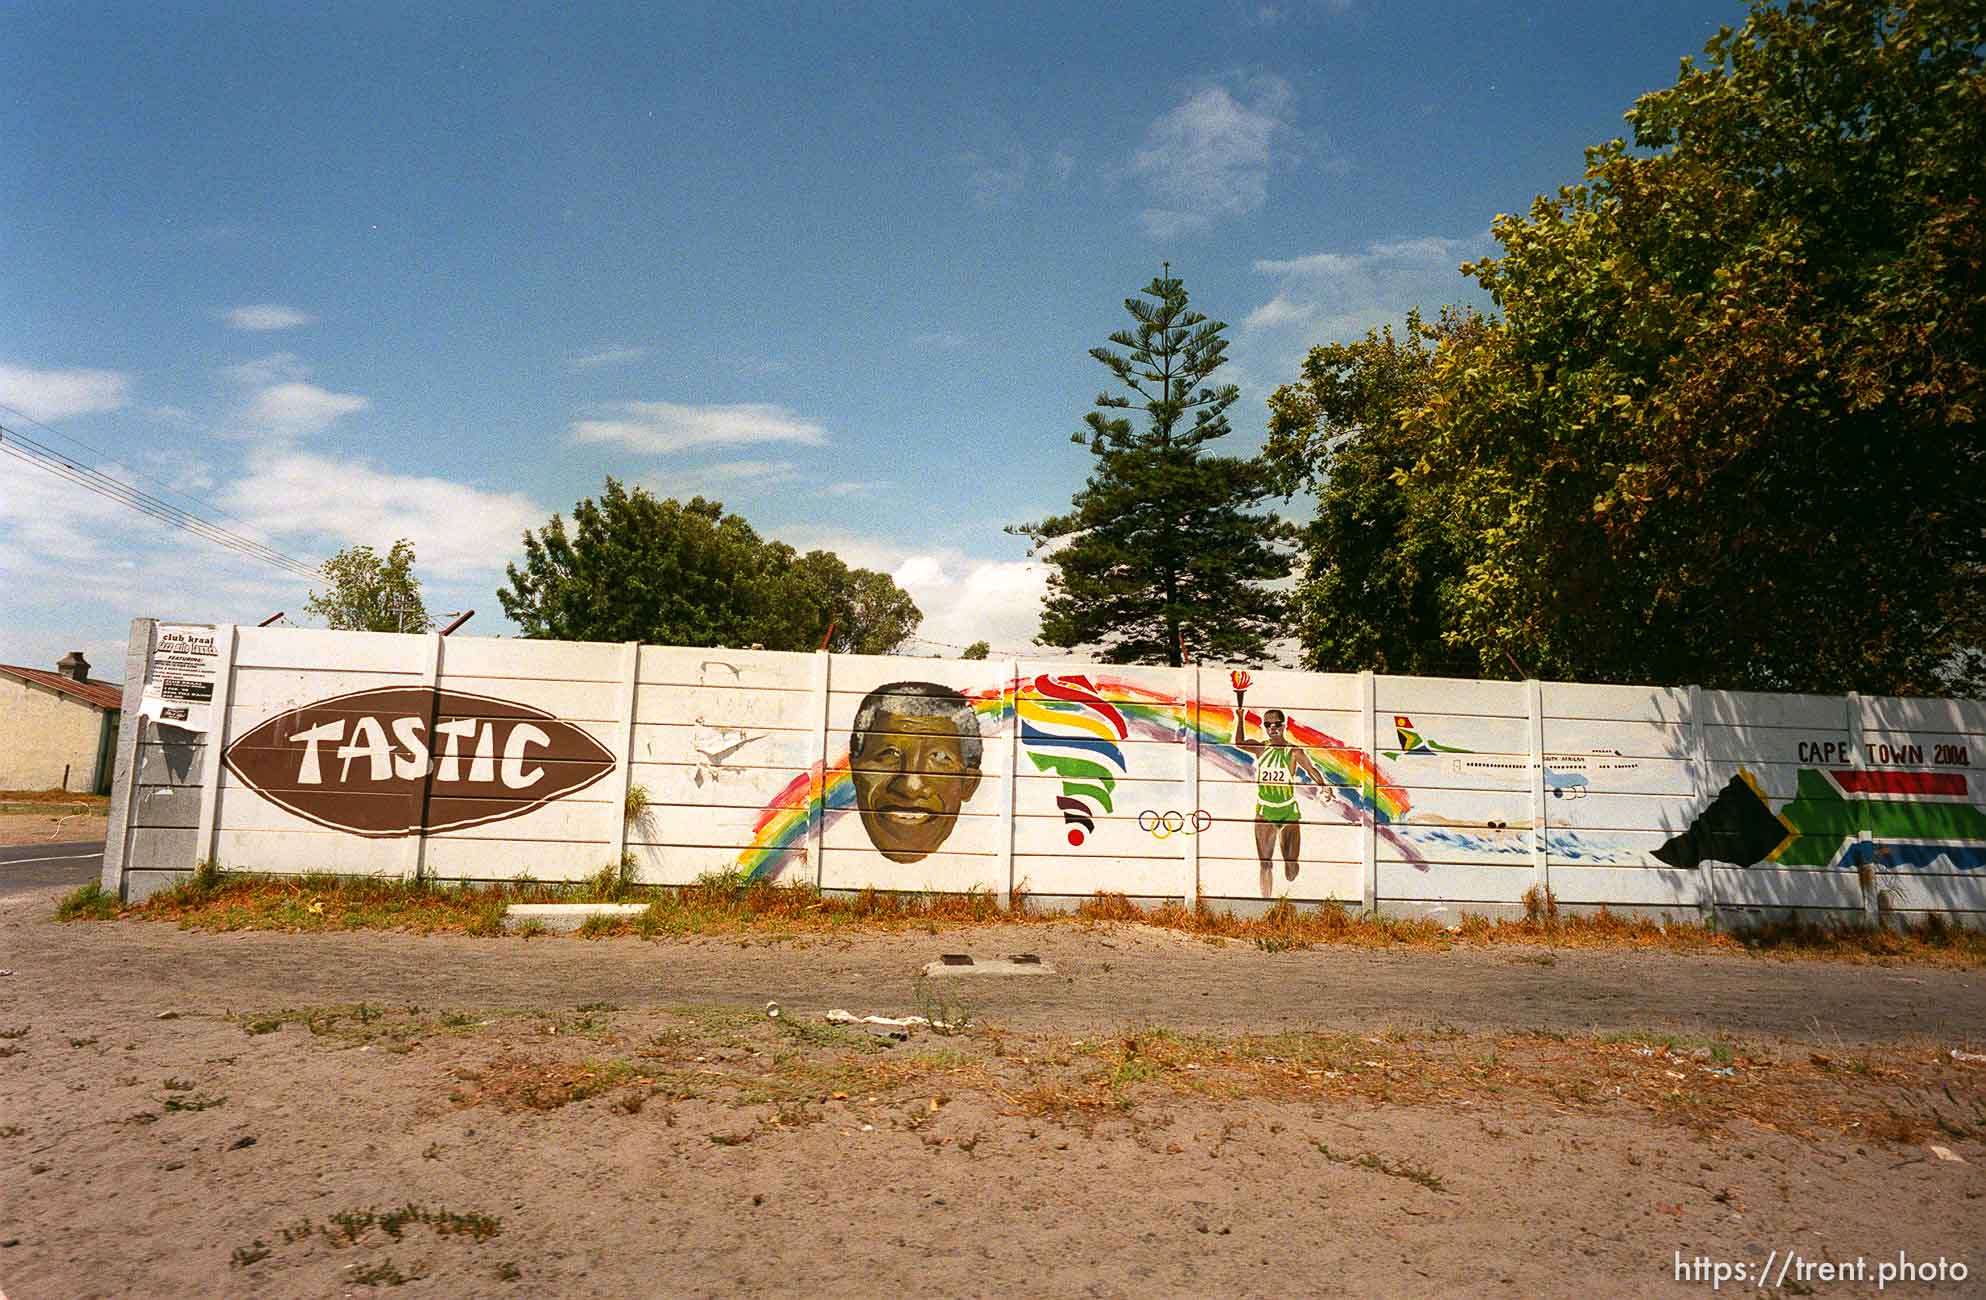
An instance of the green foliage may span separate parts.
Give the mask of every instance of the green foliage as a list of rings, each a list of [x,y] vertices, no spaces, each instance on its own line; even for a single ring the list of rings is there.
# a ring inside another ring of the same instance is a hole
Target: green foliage
[[[585,892],[596,902],[624,902],[635,890],[638,873],[638,867],[633,854],[628,852],[618,862],[606,864],[587,879]]]
[[[624,798],[624,821],[631,825],[639,824],[648,816],[653,804],[647,787],[639,783],[630,783]]]
[[[1282,602],[1264,585],[1288,576],[1290,528],[1274,516],[1255,513],[1273,490],[1268,471],[1259,461],[1206,454],[1204,447],[1229,432],[1225,411],[1239,396],[1235,386],[1209,387],[1205,383],[1225,361],[1225,324],[1190,310],[1182,281],[1162,274],[1124,304],[1136,324],[1109,337],[1123,353],[1100,347],[1090,352],[1129,394],[1102,392],[1073,441],[1088,446],[1096,464],[1067,514],[1015,527],[1052,566],[1038,640],[1059,648],[1094,645],[1108,663],[1182,663],[1182,635],[1201,657],[1259,661],[1281,629]],[[1142,428],[1117,411],[1143,411]]]
[[[530,637],[675,645],[742,647],[757,644],[773,650],[815,650],[829,633],[828,648],[841,653],[890,653],[915,630],[923,615],[886,574],[850,567],[825,550],[799,554],[788,545],[762,538],[743,518],[700,496],[684,503],[625,488],[610,476],[599,502],[587,497],[574,508],[571,529],[556,513],[539,533],[524,533],[524,563],[507,565],[508,587],[497,594],[504,610]]]
[[[1303,532],[1304,575],[1291,603],[1305,667],[1320,671],[1371,671],[1438,676],[1468,676],[1478,671],[1474,652],[1443,640],[1444,601],[1462,571],[1458,549],[1445,516],[1417,509],[1407,476],[1419,453],[1403,417],[1429,400],[1438,345],[1480,334],[1488,325],[1473,313],[1448,310],[1432,326],[1410,312],[1403,338],[1388,327],[1354,343],[1320,346],[1308,352],[1299,381],[1278,388],[1269,400],[1270,422],[1264,457],[1284,491],[1316,491],[1318,516]]]
[[[962,659],[972,661],[982,661],[988,659],[990,652],[990,645],[988,641],[982,639],[974,642],[963,650],[961,654]]]
[[[1401,395],[1394,422],[1413,463],[1395,463],[1405,545],[1449,546],[1454,567],[1434,581],[1435,624],[1481,673],[1502,674],[1514,659],[1535,676],[1792,691],[1964,694],[1986,686],[1986,445],[1978,432],[1986,375],[1986,12],[1974,0],[1755,0],[1743,30],[1720,32],[1671,88],[1644,95],[1628,115],[1636,138],[1589,149],[1583,181],[1493,225],[1503,253],[1468,267],[1501,307],[1501,321],[1440,338],[1422,390]]]
[[[59,900],[55,914],[57,920],[66,921],[81,919],[105,920],[114,919],[118,911],[118,903],[115,894],[105,891],[99,882],[90,880]]]
[[[414,574],[415,548],[409,539],[397,540],[383,558],[369,546],[346,547],[324,563],[321,569],[328,589],[322,594],[313,591],[304,604],[308,615],[324,619],[330,628],[338,630],[425,633],[434,626],[421,597],[420,581]]]

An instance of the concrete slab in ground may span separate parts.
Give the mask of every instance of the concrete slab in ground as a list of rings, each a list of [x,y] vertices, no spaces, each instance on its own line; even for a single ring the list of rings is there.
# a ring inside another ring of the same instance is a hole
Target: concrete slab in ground
[[[1005,957],[975,958],[968,954],[948,954],[938,960],[926,964],[922,969],[922,974],[932,977],[1053,975],[1057,973],[1055,967],[1034,954],[1017,954]]]
[[[564,932],[577,930],[588,920],[595,917],[632,918],[646,911],[649,905],[641,903],[599,903],[541,904],[511,904],[506,910],[505,929],[519,929],[534,923],[549,931]]]

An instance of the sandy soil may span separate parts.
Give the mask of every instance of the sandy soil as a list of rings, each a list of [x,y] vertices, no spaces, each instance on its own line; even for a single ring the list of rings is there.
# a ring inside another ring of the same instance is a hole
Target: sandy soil
[[[1972,972],[1628,953],[1260,951],[1137,928],[992,930],[765,943],[194,934],[147,922],[53,924],[51,891],[0,905],[0,1288],[11,1296],[252,1295],[1270,1294],[1567,1296],[1710,1292],[1710,1279],[1676,1281],[1676,1260],[1869,1259],[1865,1282],[1791,1278],[1785,1294],[1875,1295],[1877,1260],[1963,1260],[1967,1280],[1887,1287],[1887,1295],[1986,1294],[1986,1066],[1951,1059],[1950,1048],[1986,1052],[1986,979]],[[1056,964],[1057,976],[920,984],[914,971],[944,950],[993,955],[1027,949]],[[828,1007],[970,1016],[961,1034],[830,1029]]]
[[[52,815],[42,814],[0,814],[0,848],[42,843],[80,841],[102,842],[107,834],[107,817],[103,815],[79,814]]]

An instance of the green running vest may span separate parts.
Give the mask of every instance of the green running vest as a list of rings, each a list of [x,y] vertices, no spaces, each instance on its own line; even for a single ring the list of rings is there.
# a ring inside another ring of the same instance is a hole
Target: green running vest
[[[1256,778],[1258,789],[1257,819],[1275,822],[1294,822],[1300,819],[1295,797],[1293,746],[1270,746],[1263,749],[1256,759]]]

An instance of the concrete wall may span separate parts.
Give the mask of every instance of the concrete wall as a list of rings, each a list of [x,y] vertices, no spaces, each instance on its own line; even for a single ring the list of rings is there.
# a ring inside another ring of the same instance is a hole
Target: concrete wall
[[[1126,668],[1048,661],[973,662],[226,627],[231,662],[215,696],[221,736],[127,728],[107,880],[128,890],[212,856],[226,869],[377,873],[463,880],[580,878],[631,853],[644,883],[685,884],[710,871],[833,889],[972,890],[1073,900],[1099,890],[1251,907],[1281,897],[1443,917],[1521,912],[1527,890],[1549,890],[1563,910],[1598,907],[1692,918],[1940,913],[1969,924],[1986,920],[1986,703],[1262,671],[1237,686],[1226,668]],[[632,783],[650,796],[649,814],[628,824],[622,796]],[[139,681],[151,624],[140,621],[126,681]],[[1288,813],[1265,764],[1290,766]]]
[[[84,793],[95,792],[103,724],[103,711],[58,692],[5,675],[0,675],[0,789],[32,790],[63,789]]]

